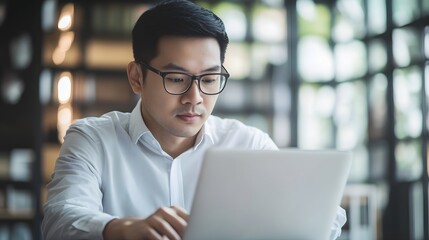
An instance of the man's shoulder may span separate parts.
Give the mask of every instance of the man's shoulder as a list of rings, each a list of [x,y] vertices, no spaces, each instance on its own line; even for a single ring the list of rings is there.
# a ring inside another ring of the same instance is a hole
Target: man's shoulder
[[[225,118],[220,118],[215,116],[211,116],[207,121],[206,130],[207,135],[212,139],[213,143],[219,146],[224,147],[242,148],[257,149],[275,149],[277,148],[275,144],[271,139],[268,134],[261,130],[253,126],[247,125],[242,122],[238,120]]]
[[[237,133],[239,132],[244,133],[248,133],[252,134],[257,133],[264,133],[259,129],[255,127],[247,125],[244,123],[236,119],[226,118],[222,118],[217,116],[213,116],[213,115],[208,118],[207,123],[208,127],[212,130],[218,133],[226,132],[224,133],[231,132]]]
[[[104,114],[98,117],[87,117],[80,119],[76,120],[70,127],[71,129],[75,128],[76,129],[83,129],[87,131],[109,131],[115,128],[120,127],[124,127],[128,124],[129,120],[130,113],[121,112],[117,111],[113,111]]]
[[[227,118],[223,118],[216,116],[212,115],[208,118],[207,123],[210,127],[211,127],[215,128],[219,130],[225,129],[240,128],[245,128],[249,127],[242,122],[236,119]]]

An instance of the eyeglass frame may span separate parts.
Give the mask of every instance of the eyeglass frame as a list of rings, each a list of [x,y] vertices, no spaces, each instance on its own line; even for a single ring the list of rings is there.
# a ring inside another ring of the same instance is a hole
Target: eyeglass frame
[[[138,61],[137,63],[149,70],[153,72],[162,77],[164,89],[166,92],[172,95],[182,95],[189,91],[191,88],[194,81],[197,80],[198,82],[197,86],[198,86],[199,91],[206,95],[217,95],[221,93],[225,88],[227,83],[227,81],[230,76],[230,75],[226,69],[222,64],[221,68],[224,73],[210,73],[198,75],[194,75],[182,72],[177,71],[167,72],[160,71],[157,69],[142,61]],[[181,93],[172,93],[168,91],[165,85],[165,76],[169,74],[183,74],[189,76],[192,80],[186,90]],[[225,82],[222,88],[219,92],[215,93],[207,93],[202,90],[200,84],[201,78],[210,75],[220,75],[225,77]]]

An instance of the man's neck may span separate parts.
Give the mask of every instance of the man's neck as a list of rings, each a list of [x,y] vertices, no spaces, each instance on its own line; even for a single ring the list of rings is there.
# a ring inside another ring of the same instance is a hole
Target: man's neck
[[[194,146],[197,136],[196,134],[195,136],[186,138],[182,137],[180,137],[160,138],[159,139],[155,136],[162,148],[162,149],[174,159],[180,155],[187,150]]]

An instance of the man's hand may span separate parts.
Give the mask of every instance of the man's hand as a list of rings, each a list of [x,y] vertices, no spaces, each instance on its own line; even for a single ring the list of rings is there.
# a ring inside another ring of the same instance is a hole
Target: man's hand
[[[184,209],[174,206],[170,208],[166,207],[160,208],[146,219],[130,218],[114,219],[107,224],[103,232],[103,238],[107,240],[112,239],[123,239],[127,240],[138,239],[161,239],[178,240],[183,238],[189,215]]]

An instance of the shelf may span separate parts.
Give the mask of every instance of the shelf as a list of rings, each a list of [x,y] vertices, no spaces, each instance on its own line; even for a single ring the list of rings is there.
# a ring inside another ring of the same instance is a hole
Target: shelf
[[[49,65],[45,65],[45,68],[56,72],[68,71],[69,72],[83,72],[86,74],[93,74],[103,76],[116,77],[120,77],[125,79],[126,81],[127,77],[127,69],[126,71],[127,66],[125,64],[122,69],[108,68],[110,67],[102,68],[93,68],[82,66],[65,66]]]
[[[34,221],[34,214],[33,212],[13,213],[8,211],[4,209],[0,209],[0,222],[5,222],[9,223],[14,222],[27,222]]]
[[[8,187],[10,186],[19,189],[30,189],[34,187],[34,186],[33,182],[29,180],[30,181],[22,181],[7,179],[0,179],[0,188],[4,187]]]

